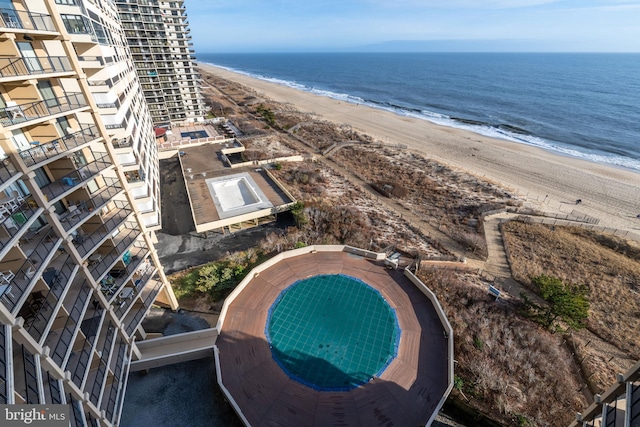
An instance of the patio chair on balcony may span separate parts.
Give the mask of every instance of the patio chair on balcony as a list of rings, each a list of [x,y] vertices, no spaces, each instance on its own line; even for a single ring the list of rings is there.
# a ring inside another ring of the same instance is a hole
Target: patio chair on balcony
[[[23,196],[17,191],[13,191],[10,193],[10,197],[14,198],[19,207],[24,201],[25,200]]]
[[[6,285],[10,284],[13,279],[15,275],[12,271],[8,270],[6,271],[0,272],[0,284],[4,284]]]
[[[12,120],[15,120],[21,117],[22,118],[26,120],[26,117],[21,107],[14,101],[7,101],[5,111],[6,111],[8,115],[10,115]]]

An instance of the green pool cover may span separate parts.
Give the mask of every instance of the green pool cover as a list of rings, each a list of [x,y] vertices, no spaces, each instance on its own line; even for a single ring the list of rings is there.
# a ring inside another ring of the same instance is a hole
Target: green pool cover
[[[282,292],[269,310],[265,333],[271,347],[273,358],[290,377],[314,389],[326,391],[346,391],[368,382],[374,376],[379,376],[395,357],[400,337],[400,331],[395,313],[379,292],[360,280],[346,275],[318,275],[295,283]]]

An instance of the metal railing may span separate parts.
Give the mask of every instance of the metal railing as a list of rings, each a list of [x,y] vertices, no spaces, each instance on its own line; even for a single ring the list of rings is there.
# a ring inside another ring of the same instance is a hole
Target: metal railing
[[[9,8],[0,8],[0,28],[22,29],[29,30],[49,31],[54,32],[56,31],[52,20],[50,16],[45,14],[22,11]]]
[[[47,403],[56,404],[62,404],[63,402],[62,395],[63,397],[63,390],[62,381],[53,377],[47,370],[46,372],[49,385],[49,394],[51,397],[51,401]]]
[[[123,340],[121,336],[118,336],[116,357],[114,358],[112,363],[115,365],[112,370],[114,373],[111,389],[106,406],[106,415],[107,419],[114,421],[115,411],[116,404],[118,400],[118,396],[125,391],[120,389],[120,385],[123,381],[122,377],[124,373],[124,369],[126,365],[125,360],[128,349],[128,346],[125,340]]]
[[[121,318],[127,312],[129,308],[134,302],[143,289],[151,278],[153,276],[156,274],[157,270],[154,266],[151,266],[142,276],[134,281],[134,285],[135,291],[133,295],[128,300],[123,303],[121,303],[115,311],[116,317]]]
[[[15,58],[0,58],[0,77],[30,76],[50,73],[67,72],[73,72],[69,58],[58,56],[46,56],[44,55],[25,58],[21,57]]]
[[[84,257],[91,252],[109,236],[121,225],[123,224],[132,212],[132,210],[127,202],[119,201],[115,201],[116,208],[109,212],[107,216],[103,216],[103,224],[98,227],[94,232],[87,236],[77,236],[74,240],[75,245],[81,257]]]
[[[72,341],[75,335],[75,331],[80,325],[80,320],[84,311],[85,306],[88,301],[88,298],[91,292],[91,287],[86,280],[81,284],[79,293],[73,305],[64,327],[60,333],[60,336],[55,346],[51,356],[54,361],[60,366],[62,366],[64,361],[67,357],[67,354],[71,352],[72,348]]]
[[[88,368],[90,365],[93,345],[98,336],[100,325],[103,319],[103,308],[99,305],[95,312],[94,316],[90,319],[90,324],[86,327],[87,331],[84,332],[88,334],[85,340],[82,350],[79,355],[75,368],[73,371],[72,380],[78,387],[81,387],[83,381],[88,372]]]
[[[32,217],[40,214],[44,209],[36,207],[36,201],[31,197],[29,197],[15,210],[8,216],[1,221],[0,224],[9,236],[8,240],[0,239],[0,250],[4,248],[11,240],[15,236],[23,232],[23,230],[27,225]],[[25,239],[29,239],[28,232]]]
[[[33,355],[22,345],[23,368],[26,391],[26,402],[30,404],[39,404],[39,382],[37,376],[37,366],[35,360],[35,356]]]
[[[66,112],[85,107],[88,105],[82,93],[69,93],[59,97],[42,100],[0,108],[0,123],[4,126],[8,126],[48,117],[57,114]]]
[[[68,211],[59,215],[58,216],[66,231],[68,231],[76,225],[97,212],[115,197],[118,193],[122,191],[122,187],[117,179],[105,178],[106,186],[102,187],[91,199],[87,200],[81,201],[77,210],[70,214]]]
[[[96,281],[99,281],[106,272],[112,268],[116,261],[122,259],[124,254],[129,246],[131,246],[140,235],[141,231],[136,227],[131,228],[127,227],[116,236],[113,240],[115,241],[119,241],[109,253],[101,255],[101,260],[91,266],[91,272]]]
[[[9,158],[5,156],[0,162],[0,184],[4,183],[11,179],[18,174],[17,170]]]
[[[51,319],[54,314],[54,310],[65,289],[68,282],[73,273],[79,266],[74,263],[69,254],[65,262],[59,271],[55,271],[53,277],[48,284],[50,288],[46,296],[44,301],[38,309],[35,316],[25,322],[25,326],[37,342],[41,340]]]
[[[99,402],[101,390],[107,376],[107,365],[109,358],[111,348],[115,340],[115,327],[110,320],[107,330],[107,334],[100,354],[101,354],[98,367],[90,396],[90,400],[97,406]]]
[[[40,271],[44,266],[44,260],[57,250],[62,241],[53,230],[50,230],[36,245],[29,257],[17,271],[13,272],[14,276],[10,282],[11,292],[5,292],[0,299],[5,306],[10,311],[14,311],[26,290],[30,287],[31,283],[40,278]],[[34,264],[41,265],[40,269],[34,271]]]
[[[94,124],[81,124],[80,127],[81,130],[62,137],[36,146],[36,147],[19,152],[21,157],[27,166],[31,166],[45,161],[58,155],[66,153],[72,149],[88,143],[100,137],[98,129]]]
[[[47,195],[49,201],[52,201],[62,194],[66,192],[72,188],[89,179],[100,174],[104,170],[112,165],[111,160],[108,153],[94,152],[94,156],[95,160],[52,182],[40,188],[45,195]]]
[[[7,354],[7,328],[10,328],[12,326],[0,324],[0,404],[8,404],[8,392],[9,394],[7,379],[8,375]]]

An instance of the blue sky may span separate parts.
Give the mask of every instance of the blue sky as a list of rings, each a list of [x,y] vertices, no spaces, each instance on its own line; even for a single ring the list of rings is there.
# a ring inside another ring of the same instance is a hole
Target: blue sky
[[[312,52],[426,50],[464,51],[560,51],[583,52],[640,52],[640,0],[631,0],[185,0],[196,53],[249,52]]]

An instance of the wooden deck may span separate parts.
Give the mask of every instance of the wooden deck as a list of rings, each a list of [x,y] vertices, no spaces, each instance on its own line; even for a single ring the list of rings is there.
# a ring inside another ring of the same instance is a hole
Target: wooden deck
[[[230,305],[216,344],[219,350],[222,381],[252,426],[416,426],[425,425],[448,387],[447,376],[448,360],[447,341],[443,336],[444,330],[431,303],[400,271],[388,270],[381,264],[342,252],[319,252],[286,259],[259,274]],[[322,392],[311,389],[289,378],[274,361],[264,334],[268,310],[281,291],[296,281],[318,274],[341,274],[359,278],[380,291],[390,305],[395,308],[401,332],[398,356],[380,376],[366,384],[348,392]]]

